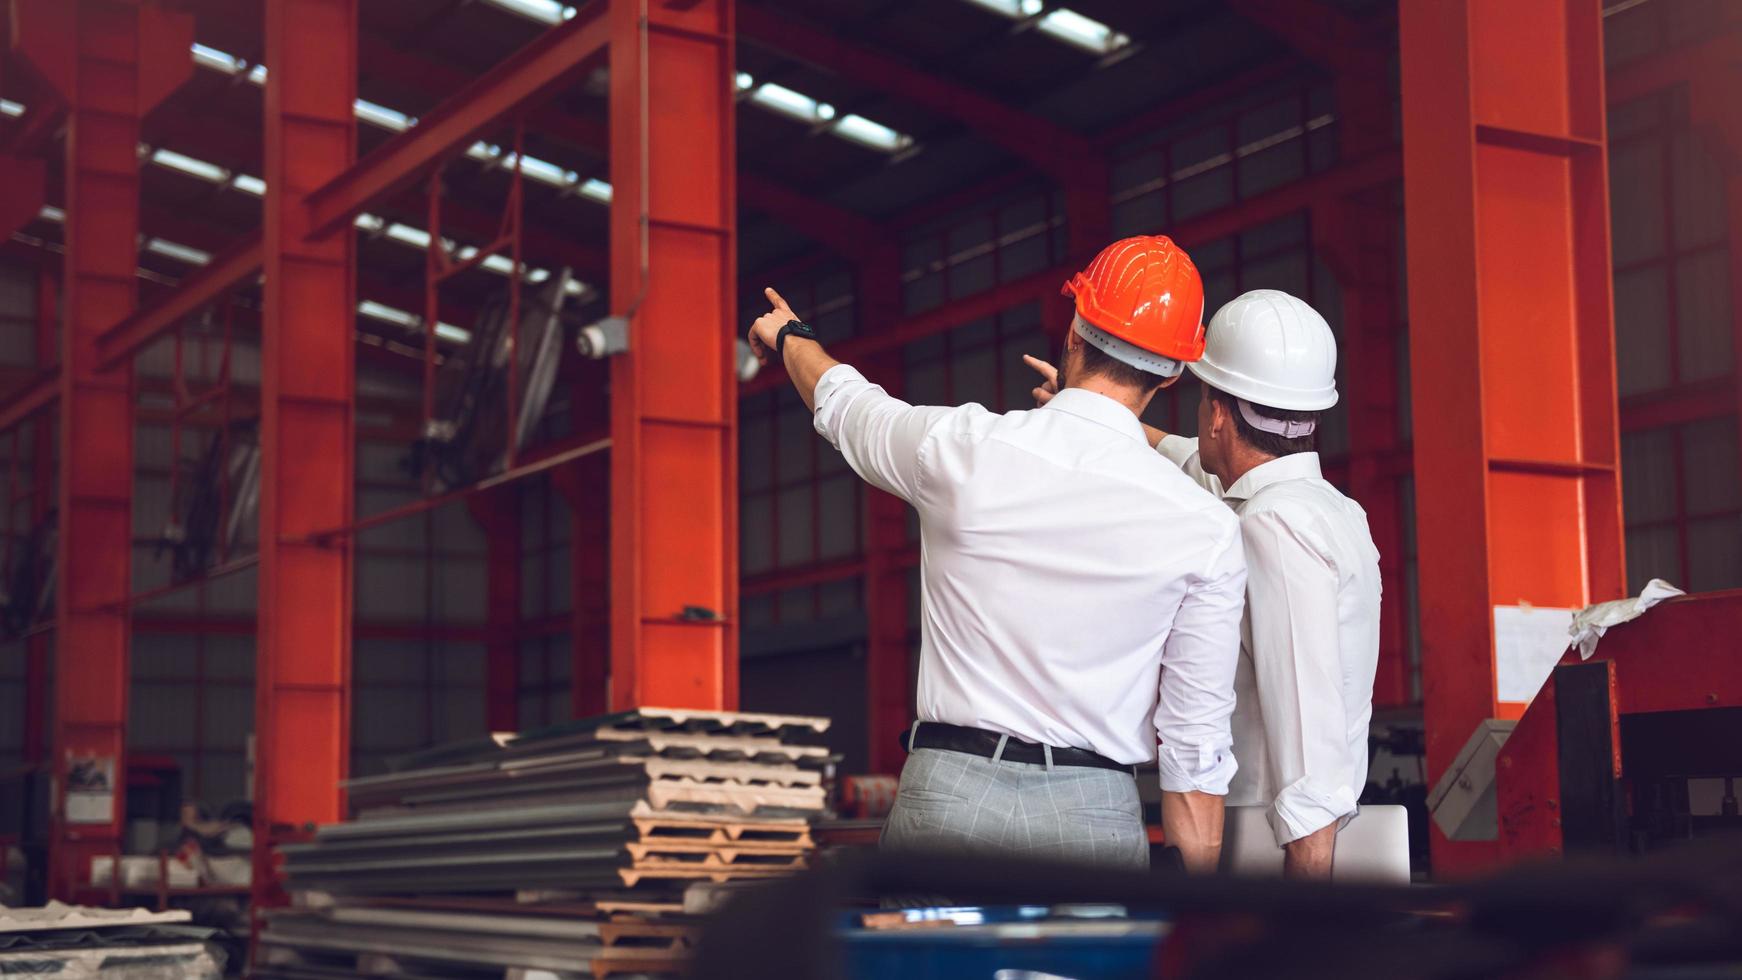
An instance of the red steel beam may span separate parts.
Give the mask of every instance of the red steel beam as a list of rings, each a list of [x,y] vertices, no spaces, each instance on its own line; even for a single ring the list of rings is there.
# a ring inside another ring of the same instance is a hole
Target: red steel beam
[[[760,211],[802,235],[844,257],[860,258],[887,242],[890,237],[888,231],[873,219],[797,192],[775,181],[740,173],[738,177],[739,203]]]
[[[1505,5],[1479,0],[1400,7],[1411,375],[1415,414],[1414,443],[1428,785],[1435,784],[1478,723],[1490,717],[1518,717],[1525,705],[1500,699],[1493,610],[1498,606],[1579,607],[1621,595],[1624,576],[1611,286],[1601,12],[1594,0],[1533,0]],[[1494,845],[1450,840],[1431,830],[1435,873],[1456,873],[1496,857]]]
[[[1385,49],[1374,39],[1374,31],[1366,24],[1333,5],[1319,0],[1229,0],[1228,6],[1238,15],[1278,38],[1303,57],[1336,75],[1351,74],[1377,75],[1384,71],[1387,59]]]
[[[50,661],[53,654],[52,637],[44,633],[34,633],[25,640],[25,703],[23,718],[22,757],[27,766],[39,766],[47,762]],[[32,527],[41,525],[51,510],[55,465],[52,427],[48,418],[39,415],[33,424],[31,455],[31,498],[29,516]],[[49,365],[54,358],[59,324],[58,283],[49,265],[45,262],[38,269],[36,295],[35,353],[38,366]]]
[[[608,37],[601,4],[586,4],[575,18],[549,30],[418,120],[417,125],[388,141],[368,156],[308,195],[306,202],[308,234],[318,238],[347,226],[368,204],[410,184],[433,169],[444,157],[466,146],[489,127],[536,98],[543,96],[588,67],[604,50]]]
[[[629,317],[631,350],[611,361],[611,708],[653,704],[730,709],[737,705],[737,592],[736,361],[733,10],[732,0],[699,0],[682,8],[649,0],[607,0],[610,40],[611,208],[612,312]]]
[[[133,462],[131,371],[102,367],[94,347],[101,330],[130,312],[137,300],[135,238],[139,217],[138,143],[141,117],[191,74],[192,19],[158,9],[81,0],[36,0],[13,6],[13,44],[67,104],[64,308],[58,392],[64,411],[59,426],[57,577],[55,592],[55,705],[52,753],[57,791],[66,795],[54,801],[49,866],[50,894],[65,900],[78,888],[94,857],[120,849],[125,814],[125,735],[129,694],[129,616],[110,607],[129,593]],[[107,782],[94,793],[78,792],[69,777],[76,767],[87,767]]]
[[[895,56],[845,41],[840,36],[800,23],[789,14],[742,1],[736,8],[741,37],[784,57],[802,61],[877,92],[894,96],[921,108],[955,120],[1014,155],[1067,182],[1076,178],[1085,162],[1100,161],[1101,151],[1089,137],[949,80],[921,70]]]
[[[214,257],[212,261],[182,281],[179,286],[105,330],[97,337],[96,354],[100,365],[109,368],[125,365],[157,339],[169,333],[188,318],[222,297],[236,286],[259,272],[263,264],[265,245],[257,232]]]
[[[311,239],[305,196],[350,169],[355,159],[356,33],[358,0],[266,0],[265,59],[271,66],[265,96],[264,298],[263,302],[256,713],[257,751],[253,888],[255,910],[284,901],[274,860],[275,846],[309,824],[334,822],[346,816],[341,782],[349,771],[353,549],[315,544],[308,536],[321,528],[352,523],[355,422],[354,291],[355,236],[349,233]]]

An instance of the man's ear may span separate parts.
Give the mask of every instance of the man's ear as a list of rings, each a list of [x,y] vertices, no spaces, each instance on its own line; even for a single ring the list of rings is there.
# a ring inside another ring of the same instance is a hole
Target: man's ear
[[[1233,426],[1233,420],[1227,405],[1221,399],[1211,398],[1210,403],[1212,413],[1211,422],[1211,435],[1219,436],[1223,430],[1224,426]]]

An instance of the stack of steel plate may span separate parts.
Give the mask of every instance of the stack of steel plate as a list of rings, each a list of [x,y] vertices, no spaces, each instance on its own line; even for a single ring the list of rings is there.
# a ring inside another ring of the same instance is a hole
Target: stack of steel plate
[[[313,843],[284,847],[284,871],[300,905],[270,914],[262,939],[261,976],[295,980],[379,973],[502,978],[515,970],[568,976],[671,972],[687,952],[695,905],[684,902],[687,886],[749,881],[799,871],[814,849],[809,826],[825,806],[820,767],[827,750],[790,741],[793,736],[824,731],[829,722],[820,718],[650,708],[596,718],[514,738],[425,754],[400,771],[347,783],[356,820],[319,829]]]

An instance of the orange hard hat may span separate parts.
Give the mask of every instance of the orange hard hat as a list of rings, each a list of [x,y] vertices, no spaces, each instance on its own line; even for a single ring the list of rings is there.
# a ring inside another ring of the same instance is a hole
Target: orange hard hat
[[[1165,236],[1144,235],[1122,239],[1104,248],[1087,267],[1064,284],[1063,293],[1074,296],[1076,314],[1093,330],[1084,336],[1115,357],[1134,363],[1148,360],[1143,353],[1178,362],[1198,361],[1205,349],[1204,292],[1200,275],[1186,252]],[[1169,369],[1160,373],[1175,374],[1180,367],[1160,362]],[[1158,370],[1153,363],[1138,363],[1147,370]],[[1106,335],[1121,343],[1105,343]]]

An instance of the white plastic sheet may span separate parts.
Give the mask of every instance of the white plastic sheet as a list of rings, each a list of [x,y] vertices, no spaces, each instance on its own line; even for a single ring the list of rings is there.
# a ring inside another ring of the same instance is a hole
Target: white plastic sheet
[[[1575,614],[1572,627],[1572,642],[1578,646],[1581,659],[1589,659],[1594,652],[1600,639],[1608,628],[1634,620],[1651,608],[1666,599],[1685,594],[1683,590],[1655,577],[1647,583],[1638,596],[1589,606]]]

